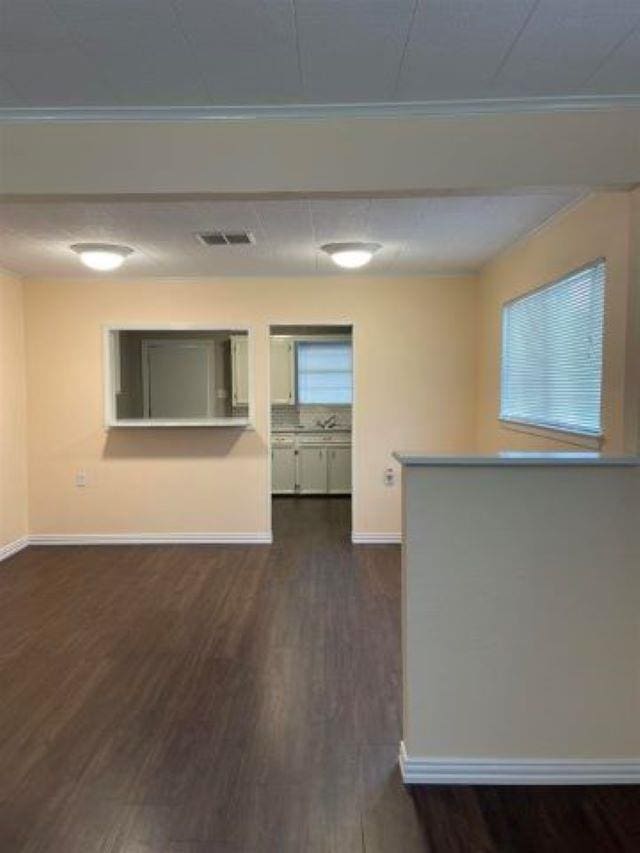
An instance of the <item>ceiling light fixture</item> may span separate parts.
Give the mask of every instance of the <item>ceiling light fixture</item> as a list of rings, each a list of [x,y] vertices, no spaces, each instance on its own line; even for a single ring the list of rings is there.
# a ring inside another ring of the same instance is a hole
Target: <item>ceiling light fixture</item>
[[[78,254],[82,263],[94,270],[101,271],[111,271],[120,267],[126,258],[133,253],[133,249],[121,245],[117,245],[94,243],[81,243],[70,246],[71,250]]]
[[[375,253],[382,247],[380,243],[348,242],[343,243],[331,243],[321,246],[322,251],[328,254],[336,265],[344,268],[353,269],[364,266],[369,263]]]

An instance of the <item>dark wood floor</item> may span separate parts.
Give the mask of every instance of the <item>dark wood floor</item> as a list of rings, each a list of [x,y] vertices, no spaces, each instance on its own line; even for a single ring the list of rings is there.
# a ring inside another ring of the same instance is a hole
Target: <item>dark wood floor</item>
[[[349,502],[344,499],[281,499],[274,503],[275,546],[31,548],[0,566],[0,853],[265,853],[415,853],[419,851],[525,851],[529,853],[640,851],[640,796],[635,788],[566,789],[422,788],[411,794],[402,785],[395,760],[400,736],[399,550],[392,546],[352,547],[349,543]]]

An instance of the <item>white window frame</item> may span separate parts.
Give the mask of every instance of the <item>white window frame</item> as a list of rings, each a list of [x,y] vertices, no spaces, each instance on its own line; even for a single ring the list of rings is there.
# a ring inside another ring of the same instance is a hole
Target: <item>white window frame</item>
[[[339,408],[348,408],[353,406],[354,387],[353,368],[353,343],[352,336],[346,335],[308,335],[306,336],[294,336],[294,369],[295,399],[297,405]],[[336,343],[347,343],[351,345],[352,355],[351,387],[352,395],[351,402],[343,403],[324,402],[322,403],[312,403],[302,402],[299,397],[298,344],[315,343],[321,344]]]
[[[125,323],[103,325],[103,372],[104,418],[105,429],[122,428],[178,428],[233,427],[252,429],[255,421],[254,370],[254,338],[252,328],[246,326],[226,325],[207,326],[200,323],[190,324],[174,324]],[[236,417],[185,419],[154,419],[150,418],[124,419],[117,417],[116,396],[118,377],[118,358],[117,333],[123,331],[150,332],[199,332],[205,334],[213,332],[226,332],[230,334],[246,334],[248,339],[249,391],[248,417]]]
[[[600,256],[544,284],[519,295],[503,303],[501,315],[500,378],[498,408],[498,420],[502,428],[513,431],[559,441],[564,443],[597,450],[601,449],[605,440],[604,425],[604,389],[605,367],[606,315],[606,258]],[[513,304],[542,291],[553,288],[572,276],[600,264],[605,265],[605,279],[603,337],[603,361],[601,383],[600,413],[601,433],[597,434],[534,422],[506,417],[502,411],[502,393],[504,377],[504,325],[505,311]]]

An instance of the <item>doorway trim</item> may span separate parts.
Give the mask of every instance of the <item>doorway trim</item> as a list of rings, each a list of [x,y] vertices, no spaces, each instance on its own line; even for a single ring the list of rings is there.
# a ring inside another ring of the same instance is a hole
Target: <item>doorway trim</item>
[[[267,405],[268,412],[267,447],[266,461],[267,467],[267,527],[273,542],[272,493],[272,461],[271,457],[272,441],[271,371],[271,340],[273,327],[285,328],[290,327],[342,327],[349,328],[351,332],[352,354],[352,393],[351,416],[351,511],[350,540],[353,541],[358,495],[357,464],[357,454],[355,450],[359,433],[358,424],[358,404],[357,381],[358,346],[357,325],[352,319],[309,319],[297,320],[288,319],[284,320],[270,320],[267,324]]]

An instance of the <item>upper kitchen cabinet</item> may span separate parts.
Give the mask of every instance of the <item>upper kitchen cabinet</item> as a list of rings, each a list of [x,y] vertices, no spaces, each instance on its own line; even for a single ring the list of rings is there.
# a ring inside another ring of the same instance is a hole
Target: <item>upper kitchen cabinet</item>
[[[275,405],[292,405],[296,403],[295,382],[295,344],[292,338],[271,336],[271,403]]]
[[[248,406],[249,402],[249,366],[248,335],[232,335],[231,340],[232,395],[232,403],[233,407]]]
[[[191,327],[127,328],[105,328],[105,420],[107,427],[158,427],[249,426],[249,411],[237,408],[236,399],[243,401],[244,407],[249,405],[248,331]]]

